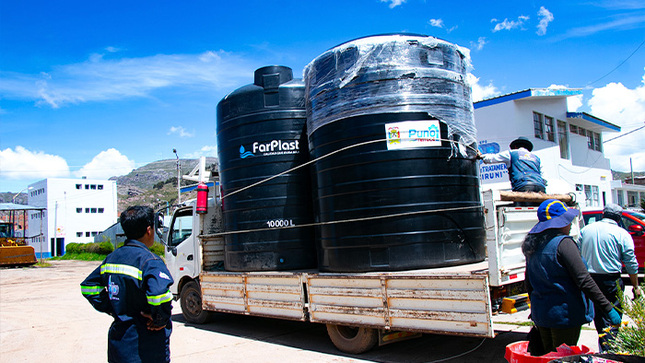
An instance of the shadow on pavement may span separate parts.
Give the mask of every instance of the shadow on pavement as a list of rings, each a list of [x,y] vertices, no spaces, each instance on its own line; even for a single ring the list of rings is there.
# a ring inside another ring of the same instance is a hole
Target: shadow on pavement
[[[213,314],[211,322],[201,325],[191,324],[186,322],[182,314],[176,314],[171,318],[176,322],[183,323],[188,326],[207,331],[230,335],[258,341],[339,356],[375,362],[392,363],[416,363],[445,361],[454,362],[464,362],[483,361],[487,363],[506,362],[504,358],[506,345],[521,340],[525,340],[526,333],[508,332],[499,332],[494,339],[441,335],[425,334],[421,337],[375,348],[368,352],[359,355],[347,354],[336,349],[327,336],[326,327],[322,324],[229,314]]]

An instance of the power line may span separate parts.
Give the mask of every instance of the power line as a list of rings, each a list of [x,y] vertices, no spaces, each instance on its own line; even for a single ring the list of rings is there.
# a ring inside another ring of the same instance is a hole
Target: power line
[[[591,85],[603,79],[612,73],[624,64],[628,60],[645,44],[645,40],[641,42],[639,46],[624,60],[613,69],[609,72],[598,79],[594,81],[587,84],[587,86]]]
[[[624,134],[620,135],[608,140],[604,140],[603,143],[603,144],[608,142],[619,138],[630,134],[639,130],[645,128],[645,125],[644,125]]]

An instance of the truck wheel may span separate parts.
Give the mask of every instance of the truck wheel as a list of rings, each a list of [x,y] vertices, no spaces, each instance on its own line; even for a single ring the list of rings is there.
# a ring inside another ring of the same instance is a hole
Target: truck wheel
[[[353,354],[359,354],[368,351],[374,347],[378,341],[378,331],[375,329],[363,327],[353,327],[340,325],[326,324],[328,334],[333,344],[342,352]]]
[[[180,303],[182,312],[184,317],[189,323],[200,324],[206,323],[208,321],[210,313],[202,309],[202,301],[200,288],[197,282],[193,281],[190,281],[183,286],[180,296]]]

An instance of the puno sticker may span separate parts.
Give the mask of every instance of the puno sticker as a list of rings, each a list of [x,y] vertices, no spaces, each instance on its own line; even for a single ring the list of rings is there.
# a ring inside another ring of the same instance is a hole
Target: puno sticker
[[[424,120],[420,121],[407,121],[385,124],[385,130],[388,150],[409,148],[432,147],[441,146],[440,125],[438,120]]]

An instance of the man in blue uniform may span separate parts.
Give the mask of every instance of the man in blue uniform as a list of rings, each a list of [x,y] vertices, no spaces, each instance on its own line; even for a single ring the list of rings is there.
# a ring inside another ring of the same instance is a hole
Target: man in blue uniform
[[[120,222],[127,239],[124,245],[106,257],[102,264],[81,283],[82,294],[92,305],[97,310],[111,315],[114,319],[108,334],[108,362],[170,362],[169,339],[172,330],[171,319],[171,305],[172,295],[168,287],[174,282],[163,260],[148,249],[154,244],[155,229],[154,224],[154,212],[150,207],[134,206],[129,208],[120,215]]]
[[[540,160],[535,154],[531,153],[533,145],[526,137],[520,137],[510,143],[510,150],[495,154],[482,154],[478,151],[477,158],[482,160],[485,164],[498,163],[504,163],[508,169],[509,177],[513,191],[526,192],[540,192],[545,193],[546,189],[546,182],[541,175],[541,167]]]
[[[633,240],[628,232],[619,226],[622,216],[623,208],[616,204],[610,203],[603,208],[603,219],[585,226],[581,231],[580,238],[581,254],[588,263],[588,269],[592,277],[607,299],[611,302],[621,311],[621,302],[618,295],[618,289],[624,291],[624,285],[621,275],[623,265],[634,287],[633,291],[635,299],[642,294],[641,290],[638,284],[638,262],[635,256]],[[605,334],[605,329],[611,327],[611,323],[604,315],[597,312],[594,320],[594,324],[599,335],[599,347],[601,351],[606,351],[609,347],[609,343],[612,339],[612,334]],[[600,309],[596,305],[596,310]]]

